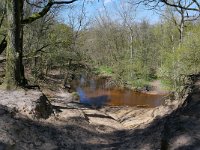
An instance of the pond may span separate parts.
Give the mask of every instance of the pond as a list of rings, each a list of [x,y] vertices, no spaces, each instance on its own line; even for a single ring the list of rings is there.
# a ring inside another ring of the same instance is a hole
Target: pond
[[[80,102],[84,104],[96,107],[101,107],[105,105],[114,106],[128,106],[147,107],[155,107],[160,105],[164,103],[163,98],[166,94],[161,93],[159,94],[157,93],[151,94],[144,92],[137,92],[129,89],[109,88],[105,88],[105,81],[93,80],[86,81],[82,79],[81,80],[79,86],[77,86],[76,90],[78,93],[80,98]]]

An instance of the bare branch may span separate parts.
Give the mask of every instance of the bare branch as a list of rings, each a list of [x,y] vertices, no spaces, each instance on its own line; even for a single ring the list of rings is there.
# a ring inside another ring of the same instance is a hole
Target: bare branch
[[[160,0],[160,2],[162,2],[166,4],[167,5],[174,7],[176,7],[187,10],[198,11],[199,12],[200,11],[199,2],[195,1],[197,0],[192,0],[191,4],[190,2],[188,6],[185,6],[181,5],[180,1],[181,3],[181,0],[177,3],[172,3],[168,1],[170,0]],[[195,3],[198,7],[197,8],[195,7],[190,7]]]
[[[182,3],[182,0],[178,0],[174,1],[170,0],[130,0],[130,2],[134,5],[138,5],[142,4],[150,8],[150,9],[154,9],[158,7],[161,7],[161,4],[163,4],[173,7],[180,8],[184,10],[188,10],[193,11],[200,12],[200,2],[197,0],[191,0],[183,1],[186,3]]]
[[[68,4],[74,3],[75,2],[79,0],[62,1],[57,1],[49,0],[47,4],[40,12],[32,14],[32,15],[27,18],[25,18],[22,22],[22,24],[27,24],[31,23],[36,20],[42,17],[49,12],[49,11],[53,5]]]

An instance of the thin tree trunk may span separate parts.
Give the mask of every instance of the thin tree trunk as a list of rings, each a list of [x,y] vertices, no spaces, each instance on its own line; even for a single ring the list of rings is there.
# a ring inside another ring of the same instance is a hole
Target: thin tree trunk
[[[183,37],[184,27],[184,23],[182,21],[180,27],[179,32],[180,36],[179,39],[180,39],[180,43],[184,42],[183,41]]]
[[[180,41],[180,45],[183,41],[184,32],[185,22],[185,18],[184,14],[185,12],[182,8],[181,11],[181,20],[179,30],[179,32],[180,36],[179,34],[180,38],[179,36]]]
[[[135,78],[134,77],[133,63],[134,61],[134,50],[133,37],[134,39],[133,34],[131,29],[131,37],[130,35],[131,39],[130,43],[131,42],[130,44],[131,48],[130,47],[131,51],[130,54],[131,52],[131,67],[132,65],[131,70],[131,79]]]
[[[18,64],[20,68],[19,67],[20,71],[20,84],[21,86],[25,86],[27,84],[27,80],[25,79],[25,75],[23,61],[23,34],[24,36],[23,29],[23,25],[21,24],[21,20],[23,20],[23,14],[24,16],[23,12],[24,0],[19,0],[20,2],[20,39],[19,52],[20,50],[19,55],[19,64]]]

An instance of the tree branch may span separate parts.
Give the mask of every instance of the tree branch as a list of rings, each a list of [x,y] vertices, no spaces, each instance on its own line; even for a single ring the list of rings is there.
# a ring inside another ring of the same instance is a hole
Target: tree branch
[[[34,13],[30,16],[29,17],[24,19],[22,22],[22,24],[27,24],[31,23],[36,20],[42,17],[49,12],[49,11],[53,5],[68,4],[70,4],[78,0],[63,1],[60,1],[48,0],[48,3],[47,4],[40,12]]]
[[[43,7],[38,5],[34,3],[32,3],[28,0],[26,0],[26,3],[32,6],[34,6],[38,8],[43,8]]]
[[[166,4],[167,5],[174,7],[183,9],[187,10],[196,11],[200,12],[200,9],[199,4],[196,0],[194,0],[187,6],[183,6],[179,3],[177,4],[168,2],[170,1],[168,0],[159,0],[162,2]],[[191,5],[195,3],[198,7],[199,8],[191,7],[189,6],[193,6]],[[194,2],[196,1],[196,3]]]
[[[30,53],[23,57],[27,57],[32,54],[35,56],[37,53],[42,52],[43,52],[43,49],[46,48],[52,44],[47,44],[43,46],[35,51]]]

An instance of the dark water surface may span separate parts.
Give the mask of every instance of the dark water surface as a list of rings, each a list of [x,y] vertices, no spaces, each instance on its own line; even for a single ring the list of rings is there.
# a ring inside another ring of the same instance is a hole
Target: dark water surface
[[[100,107],[105,105],[116,106],[130,106],[149,107],[155,107],[161,105],[163,102],[163,96],[164,98],[165,94],[150,94],[142,92],[136,92],[132,90],[126,89],[116,89],[118,88],[111,89],[107,89],[103,86],[101,86],[105,84],[101,82],[100,83],[93,80],[88,83],[90,84],[86,84],[83,86],[79,86],[76,88],[78,93],[80,97],[80,102],[86,104],[97,107]]]

